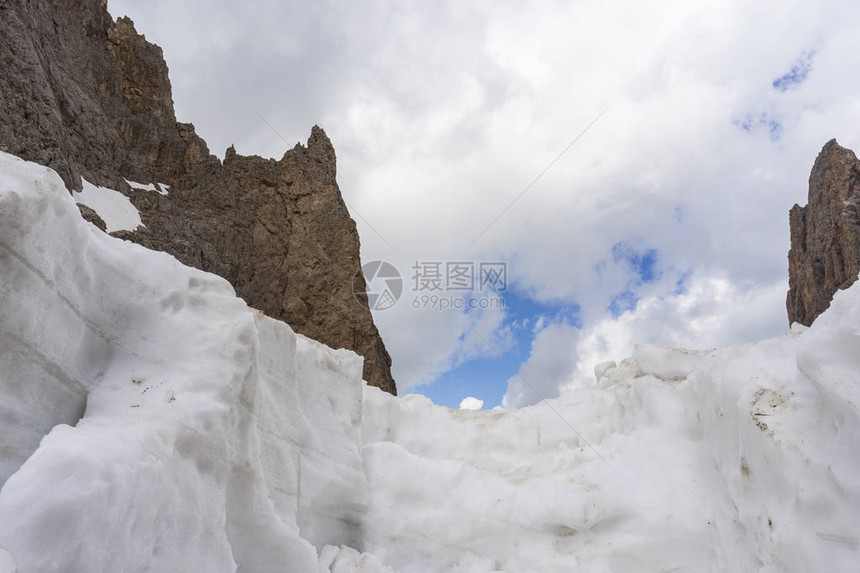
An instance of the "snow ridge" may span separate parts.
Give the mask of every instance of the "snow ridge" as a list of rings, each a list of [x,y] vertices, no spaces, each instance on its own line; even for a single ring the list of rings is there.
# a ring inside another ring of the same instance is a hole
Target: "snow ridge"
[[[860,542],[860,286],[841,291],[809,330],[799,326],[777,339],[703,352],[639,345],[630,359],[598,365],[593,387],[567,389],[559,399],[516,411],[480,411],[443,409],[418,396],[395,397],[363,384],[361,358],[350,352],[328,348],[249,308],[223,279],[182,265],[171,257],[106,235],[82,219],[59,177],[47,169],[0,152],[0,498],[0,573],[122,571],[293,571],[315,573],[420,573],[686,571],[853,571]]]

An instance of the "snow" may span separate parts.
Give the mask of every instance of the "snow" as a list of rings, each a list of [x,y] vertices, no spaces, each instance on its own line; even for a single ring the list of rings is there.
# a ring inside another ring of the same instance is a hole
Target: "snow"
[[[332,350],[247,307],[224,279],[183,266],[171,257],[107,235],[83,221],[56,173],[0,152],[0,512],[0,573],[120,571],[291,571],[317,573],[416,573],[692,571],[854,571],[860,557],[860,285],[837,293],[830,309],[808,329],[796,326],[779,339],[700,352],[640,344],[631,358],[596,365],[593,386],[566,389],[559,398],[517,411],[448,409],[415,395],[394,397],[361,383],[361,358],[346,350]]]
[[[289,327],[247,307],[225,280],[181,265],[173,258],[109,236],[84,222],[55,172],[0,153],[0,331],[3,337],[0,370],[0,449],[3,461],[0,497],[0,545],[5,565],[14,559],[20,571],[236,571],[282,571],[288,562],[294,571],[317,571],[319,554],[309,540],[358,542],[357,516],[364,508],[360,449],[361,360],[351,352],[334,350],[294,334]]]
[[[17,565],[9,552],[1,548],[0,549],[0,573],[16,573]]]
[[[142,225],[139,212],[125,195],[115,190],[94,185],[82,178],[82,191],[73,193],[75,202],[86,206],[94,210],[105,221],[107,233],[122,230],[133,231]]]
[[[362,554],[350,547],[338,546],[325,546],[320,555],[320,573],[395,573],[393,569],[386,567],[373,555]]]
[[[632,358],[604,367],[596,387],[572,391],[565,397],[525,409],[506,412],[466,412],[436,408],[417,395],[396,399],[369,388],[365,398],[364,457],[372,497],[364,548],[401,572],[467,571],[773,571],[856,570],[860,513],[860,428],[856,409],[860,367],[860,290],[856,287],[836,295],[832,309],[805,333],[798,328],[778,339],[704,353],[640,345]]]
[[[152,183],[144,184],[125,179],[126,182],[132,189],[137,190],[156,192],[163,195],[168,195],[169,190],[169,186],[159,183],[158,184]]]

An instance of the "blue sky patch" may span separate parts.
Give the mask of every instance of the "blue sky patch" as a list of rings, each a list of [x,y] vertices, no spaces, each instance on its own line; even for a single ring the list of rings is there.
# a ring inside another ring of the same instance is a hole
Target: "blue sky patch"
[[[463,397],[471,396],[484,401],[484,408],[490,409],[501,403],[507,388],[506,382],[514,374],[505,362],[495,356],[468,361],[443,374],[432,383],[414,388],[410,391],[428,396],[435,404],[457,409]],[[524,359],[520,359],[512,353],[505,359],[516,369]]]
[[[660,273],[657,267],[658,259],[658,251],[655,249],[649,249],[642,251],[637,250],[627,242],[622,241],[615,244],[612,248],[613,259],[616,263],[624,261],[628,263],[631,269],[637,277],[639,284],[645,284],[653,282],[660,277]]]
[[[672,295],[679,296],[688,293],[689,284],[689,280],[693,273],[692,269],[682,272],[676,281],[674,290]]]
[[[750,133],[763,131],[767,133],[771,141],[777,141],[783,136],[783,125],[775,118],[766,112],[756,115],[748,114],[742,118],[736,119],[733,123],[744,131]]]
[[[635,310],[637,304],[639,299],[631,290],[626,290],[614,296],[606,310],[615,318],[616,318],[625,312]]]
[[[541,302],[529,296],[518,289],[512,288],[503,294],[508,315],[508,319],[515,322],[526,320],[534,321],[541,317],[545,320],[562,320],[580,329],[582,325],[580,307],[576,304],[557,302]]]
[[[773,80],[772,85],[777,91],[784,92],[795,88],[804,82],[812,69],[813,59],[815,55],[815,51],[809,51],[802,54],[793,64],[789,72],[780,77]]]
[[[609,314],[616,318],[625,312],[635,310],[640,298],[635,293],[636,287],[655,282],[662,276],[659,266],[659,253],[657,249],[640,249],[635,247],[628,241],[621,241],[613,245],[611,250],[613,261],[617,264],[625,264],[632,275],[625,288],[613,297],[606,309]]]
[[[500,404],[507,389],[507,380],[518,372],[522,364],[529,358],[532,343],[542,326],[548,323],[562,321],[579,328],[582,324],[580,307],[575,304],[555,302],[551,303],[540,302],[515,288],[509,288],[506,292],[500,293],[505,301],[507,315],[502,327],[510,327],[514,336],[514,346],[503,351],[502,358],[491,352],[481,357],[462,362],[439,376],[431,383],[414,388],[409,391],[427,396],[436,404],[458,409],[461,399],[471,396],[484,401],[484,408],[489,409]]]

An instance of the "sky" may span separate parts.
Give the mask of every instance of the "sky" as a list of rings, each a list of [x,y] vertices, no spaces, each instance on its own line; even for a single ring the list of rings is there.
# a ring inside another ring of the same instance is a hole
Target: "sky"
[[[472,407],[522,407],[594,384],[594,365],[628,357],[637,342],[705,349],[777,336],[786,331],[788,211],[795,203],[806,204],[808,174],[820,148],[832,137],[853,150],[860,147],[860,4],[847,0],[817,2],[728,0],[679,3],[670,1],[421,2],[167,1],[109,0],[112,16],[129,15],[146,38],[162,47],[169,66],[178,120],[192,123],[217,156],[233,143],[239,153],[279,158],[317,124],[325,129],[337,150],[339,186],[360,233],[363,262],[384,261],[396,268],[402,289],[394,305],[381,304],[373,315],[393,359],[393,371],[400,393],[420,392],[442,405]],[[381,295],[397,278],[378,274],[369,285]]]

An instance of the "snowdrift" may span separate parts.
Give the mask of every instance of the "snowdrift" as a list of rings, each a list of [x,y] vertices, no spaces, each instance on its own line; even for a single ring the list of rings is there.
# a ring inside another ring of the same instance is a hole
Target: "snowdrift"
[[[359,545],[366,494],[360,452],[361,360],[351,352],[333,350],[293,333],[289,327],[247,307],[224,279],[183,266],[169,256],[112,238],[84,222],[58,176],[49,170],[0,153],[0,461],[0,571],[40,572],[180,571],[318,571],[317,545],[333,542]]]
[[[223,279],[183,266],[168,256],[108,236],[83,220],[56,173],[0,152],[0,573],[126,571],[443,573],[609,571],[856,571],[860,528],[860,287],[838,292],[831,307],[810,329],[796,328],[778,339],[706,352],[639,346],[631,359],[597,366],[595,386],[570,390],[560,399],[516,411],[465,411],[436,407],[420,395],[396,398],[361,383],[361,359],[348,351],[332,350],[247,307]]]

